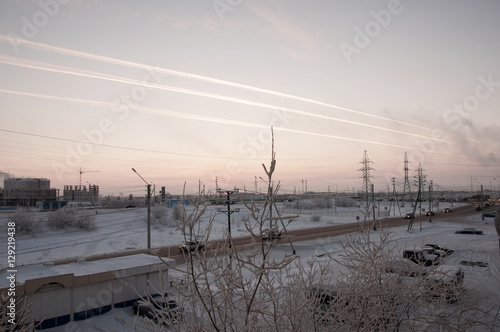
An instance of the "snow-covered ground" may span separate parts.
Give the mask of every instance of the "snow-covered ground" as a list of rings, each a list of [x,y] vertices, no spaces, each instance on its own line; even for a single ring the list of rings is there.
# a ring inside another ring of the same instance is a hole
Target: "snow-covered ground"
[[[16,235],[16,262],[17,266],[80,258],[107,253],[113,253],[147,248],[147,208],[124,208],[120,209],[103,209],[91,210],[96,212],[97,231],[66,231],[49,229],[43,222],[37,234],[29,235]],[[288,230],[299,229],[355,222],[357,217],[362,215],[358,207],[334,207],[327,209],[305,210],[300,211],[293,208],[293,203],[278,203],[278,208],[284,211],[284,215],[301,215],[287,227]],[[175,245],[183,241],[184,235],[175,227],[175,223],[172,219],[165,225],[157,225],[152,216],[151,237],[152,248]],[[211,240],[224,238],[227,233],[227,215],[216,210],[222,206],[210,206],[200,222],[200,229],[195,236],[203,233],[213,216],[213,222],[210,236]],[[249,219],[248,210],[242,205],[232,205],[231,209],[240,208],[240,212],[231,215],[231,233],[233,237],[244,236],[248,234],[243,221]],[[6,224],[10,212],[2,211],[0,215],[0,223],[5,229],[0,238],[3,243],[7,238]],[[0,270],[7,266],[7,246],[0,248]],[[381,202],[375,215],[385,218],[389,210],[389,204]],[[400,209],[402,215],[413,210],[407,202],[406,207]],[[449,203],[440,203],[439,210],[449,207]],[[52,212],[39,212],[41,218]],[[399,208],[395,218],[401,218]],[[169,207],[170,219],[173,210]],[[391,218],[395,213],[391,211]]]
[[[475,215],[451,222],[435,221],[429,224],[428,219],[416,220],[412,231],[407,231],[407,226],[397,227],[391,229],[394,246],[402,249],[406,247],[419,247],[426,243],[435,243],[456,251],[447,258],[446,264],[459,266],[464,270],[466,287],[484,296],[484,306],[492,306],[500,303],[500,264],[499,239],[494,227],[494,218],[487,218],[483,221],[479,212]],[[97,231],[66,232],[43,229],[36,235],[16,236],[17,250],[16,257],[18,265],[36,264],[71,257],[79,257],[138,249],[146,247],[146,208],[134,208],[130,209],[99,209],[97,216]],[[287,228],[296,229],[354,222],[357,215],[362,215],[357,208],[332,208],[313,211],[301,211],[300,217]],[[314,256],[316,260],[327,259],[322,253],[329,253],[334,256],[341,253],[340,241],[344,240],[345,236],[341,236],[294,243],[294,249],[304,264]],[[133,324],[134,318],[131,308],[115,309],[108,314],[78,323],[83,331],[111,328],[124,331]],[[152,247],[175,245],[182,241],[183,235],[172,226],[167,225],[152,228]],[[208,224],[209,214],[214,215],[214,224],[210,239],[222,238],[227,233],[227,214],[217,212],[217,207],[213,206],[200,224]],[[234,237],[246,235],[244,224],[245,214],[244,207],[240,206],[240,213],[232,213],[232,233]],[[475,235],[455,234],[455,231],[464,227],[474,227],[483,231],[485,235]],[[6,244],[0,251],[0,268],[5,274],[7,259]],[[287,241],[281,241],[274,249],[278,254],[284,251],[291,253],[292,249]],[[462,261],[487,263],[479,265],[464,265]],[[2,223],[6,222],[7,215],[4,211],[0,216]],[[288,210],[284,214],[293,215],[298,211]],[[450,206],[446,203],[441,203],[439,210]],[[410,212],[409,204],[400,214]],[[312,221],[312,216],[321,216],[319,221]],[[63,326],[49,331],[65,331]],[[382,204],[378,209],[385,212],[387,207]],[[6,230],[1,238],[4,244]]]

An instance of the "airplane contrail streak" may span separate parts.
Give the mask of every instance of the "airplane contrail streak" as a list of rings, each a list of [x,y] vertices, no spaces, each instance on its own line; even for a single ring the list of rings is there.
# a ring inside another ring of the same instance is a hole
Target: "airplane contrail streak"
[[[20,45],[34,49],[65,55],[118,65],[147,70],[152,70],[159,73],[202,81],[216,84],[238,88],[261,93],[310,103],[347,112],[390,122],[427,131],[431,131],[429,127],[422,126],[360,111],[311,99],[262,88],[228,81],[195,74],[178,71],[165,68],[157,67],[119,59],[107,57],[95,54],[68,49],[41,43],[6,35],[0,34],[0,42],[9,43],[16,46]]]
[[[234,125],[262,129],[268,129],[267,125],[258,124],[249,122],[197,115],[183,113],[167,110],[141,106],[125,105],[117,107],[114,103],[95,101],[73,98],[54,96],[49,95],[2,89],[0,87],[0,93],[4,93],[31,97],[52,100],[62,101],[108,108],[125,108],[131,110],[135,110],[142,113],[155,114],[180,118],[230,125]],[[275,127],[276,131],[287,132],[329,138],[350,141],[366,143],[412,150],[413,148],[406,146],[381,142],[366,140],[334,135],[311,132],[279,127]]]
[[[34,69],[70,75],[116,82],[170,91],[180,93],[193,95],[253,106],[269,109],[282,111],[327,120],[340,122],[398,134],[426,139],[432,139],[435,141],[451,144],[457,144],[445,140],[388,128],[368,124],[357,121],[341,119],[334,117],[317,114],[300,110],[251,101],[243,99],[226,96],[181,88],[142,81],[88,71],[46,64],[34,61],[22,60],[4,55],[0,55],[0,63]]]

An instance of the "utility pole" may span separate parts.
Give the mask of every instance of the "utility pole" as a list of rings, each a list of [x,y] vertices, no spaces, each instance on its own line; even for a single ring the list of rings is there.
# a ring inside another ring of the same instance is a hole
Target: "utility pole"
[[[147,248],[151,250],[151,184],[150,184],[133,168],[132,167],[133,172],[134,172],[146,183],[147,187]]]
[[[433,201],[432,197],[433,185],[433,180],[430,180],[429,189],[429,211],[432,212],[432,205]],[[430,220],[431,222],[431,217]]]
[[[232,246],[231,231],[231,215],[234,213],[239,212],[240,209],[238,208],[231,210],[231,205],[236,203],[237,199],[232,201],[231,196],[231,195],[235,193],[237,194],[239,190],[239,189],[235,188],[234,190],[228,190],[224,191],[221,189],[217,189],[217,191],[221,196],[224,192],[226,196],[226,200],[223,205],[227,205],[227,210],[223,210],[222,208],[217,208],[217,211],[220,212],[227,214],[228,220],[228,238],[229,256],[230,260],[232,259],[231,250]]]
[[[371,197],[373,216],[373,230],[376,231],[376,226],[375,221],[376,223],[375,208],[375,203],[374,188],[374,184],[371,184]]]

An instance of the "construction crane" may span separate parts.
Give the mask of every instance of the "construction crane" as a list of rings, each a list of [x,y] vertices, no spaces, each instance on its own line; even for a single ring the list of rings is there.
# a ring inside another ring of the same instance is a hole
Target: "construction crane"
[[[82,170],[81,166],[78,172],[79,174],[79,188],[81,188],[82,184],[82,173],[98,172],[101,172],[99,171],[82,171]]]

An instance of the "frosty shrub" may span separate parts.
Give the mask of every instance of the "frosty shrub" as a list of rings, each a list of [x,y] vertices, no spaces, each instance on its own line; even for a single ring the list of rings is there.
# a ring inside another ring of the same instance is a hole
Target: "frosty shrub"
[[[51,228],[67,230],[76,229],[80,229],[88,231],[96,230],[97,228],[95,221],[96,218],[94,213],[91,211],[80,211],[75,207],[67,206],[63,208],[58,210],[48,216],[47,223]]]
[[[351,207],[358,206],[359,204],[359,202],[350,198],[346,197],[337,197],[336,200],[336,205],[339,207]]]
[[[151,215],[153,219],[154,224],[158,227],[169,224],[168,223],[168,210],[166,206],[162,205],[156,205],[151,208]]]
[[[183,205],[179,204],[175,205],[174,205],[172,209],[172,217],[173,217],[175,221],[179,221],[183,218],[185,217],[185,212],[183,208]]]
[[[319,222],[321,220],[321,216],[319,215],[312,215],[310,219],[312,222]]]
[[[91,211],[80,211],[77,215],[75,219],[76,221],[76,228],[81,229],[87,231],[93,231],[97,229],[96,220],[96,218],[95,214]]]
[[[16,232],[20,234],[32,234],[36,232],[39,228],[41,218],[38,217],[36,212],[28,210],[22,208],[18,208],[11,214],[8,217],[9,222],[14,222],[16,226]]]

